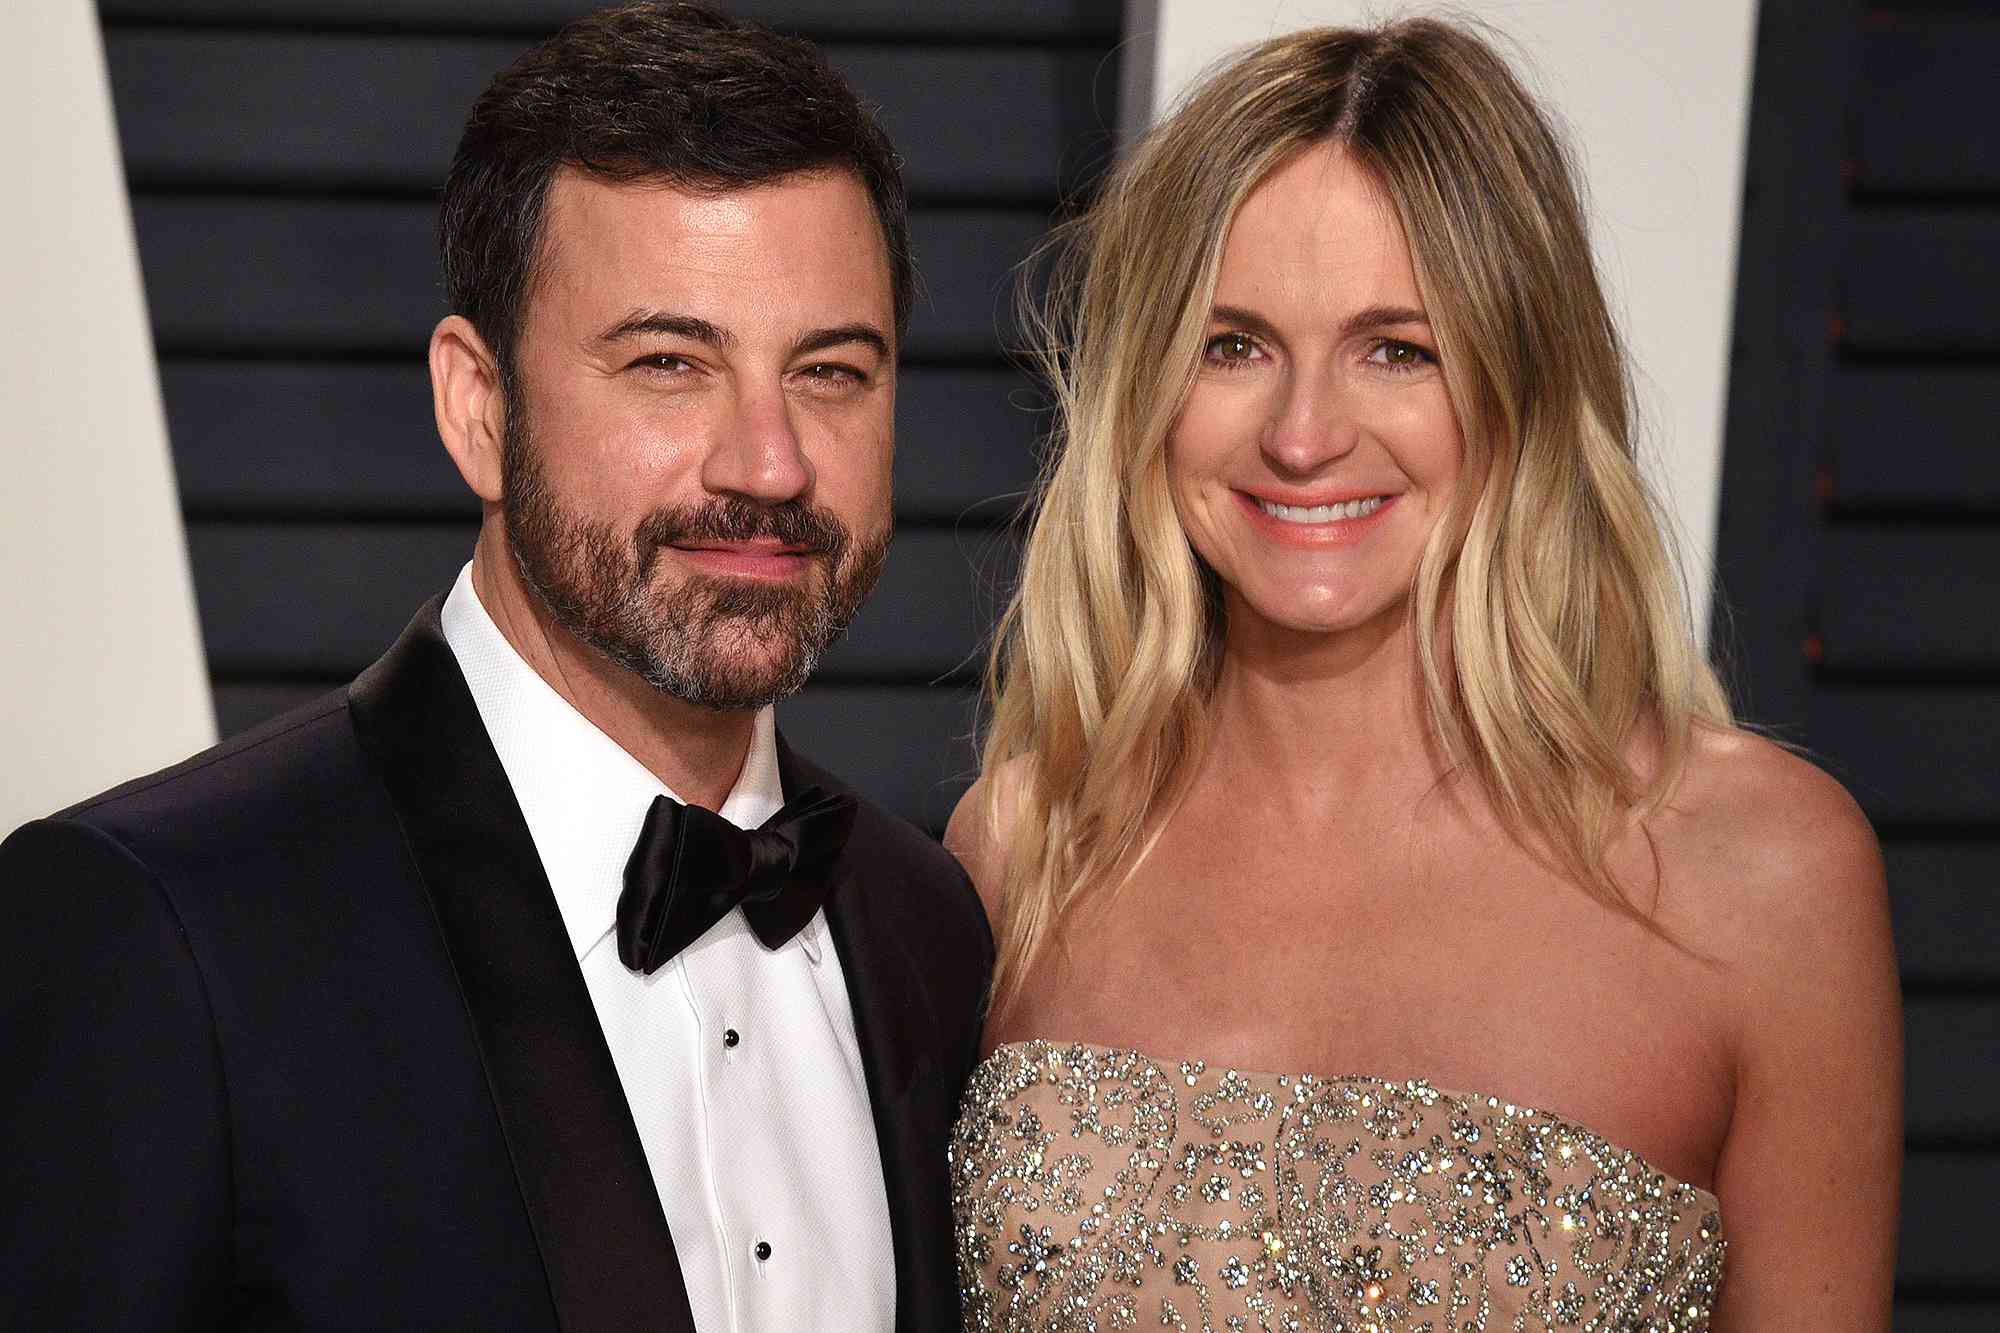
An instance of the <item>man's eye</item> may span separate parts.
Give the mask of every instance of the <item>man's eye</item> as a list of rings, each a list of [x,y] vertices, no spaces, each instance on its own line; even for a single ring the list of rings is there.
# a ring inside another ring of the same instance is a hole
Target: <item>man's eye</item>
[[[827,384],[859,384],[865,382],[866,376],[854,367],[832,363],[817,363],[805,368],[803,373],[807,378]]]
[[[633,368],[677,372],[691,369],[691,364],[685,357],[668,353],[656,353],[640,357],[632,364]]]

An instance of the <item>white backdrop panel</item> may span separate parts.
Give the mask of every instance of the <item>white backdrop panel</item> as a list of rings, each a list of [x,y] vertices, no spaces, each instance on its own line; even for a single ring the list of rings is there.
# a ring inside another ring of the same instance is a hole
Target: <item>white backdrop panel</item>
[[[0,832],[213,742],[214,722],[96,16],[90,0],[55,0],[10,10],[7,41],[0,44],[0,122],[16,127],[9,204],[0,211],[0,284],[9,308],[0,328],[0,447],[8,481],[0,490],[0,618],[8,643],[0,668]]]

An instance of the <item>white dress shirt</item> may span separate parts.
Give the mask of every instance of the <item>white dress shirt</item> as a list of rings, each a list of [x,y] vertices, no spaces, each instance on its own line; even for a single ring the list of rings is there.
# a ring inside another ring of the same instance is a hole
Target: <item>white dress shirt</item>
[[[735,910],[651,976],[627,970],[617,955],[615,921],[624,868],[653,799],[674,793],[553,690],[513,649],[477,599],[468,564],[442,606],[442,625],[532,835],[616,1066],[670,1228],[697,1327],[705,1333],[788,1333],[814,1327],[889,1331],[894,1325],[894,1261],[879,1151],[843,973],[822,912],[785,946],[767,951]],[[783,805],[771,708],[758,714],[746,764],[718,814],[740,827],[756,827]]]

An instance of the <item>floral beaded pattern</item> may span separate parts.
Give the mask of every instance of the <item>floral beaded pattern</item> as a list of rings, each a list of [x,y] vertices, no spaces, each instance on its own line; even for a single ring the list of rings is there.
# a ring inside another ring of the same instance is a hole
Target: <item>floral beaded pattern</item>
[[[1032,1333],[1157,1327],[1222,1333],[1464,1333],[1469,1330],[1705,1331],[1721,1284],[1725,1246],[1715,1197],[1650,1169],[1640,1158],[1571,1123],[1503,1101],[1363,1078],[1251,1075],[1186,1061],[1171,1069],[1140,1052],[1037,1041],[1000,1046],[972,1075],[950,1148],[960,1292],[966,1329]]]

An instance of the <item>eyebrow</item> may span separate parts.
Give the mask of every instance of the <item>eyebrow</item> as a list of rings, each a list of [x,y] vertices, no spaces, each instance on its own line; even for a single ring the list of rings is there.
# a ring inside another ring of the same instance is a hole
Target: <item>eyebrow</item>
[[[796,357],[848,344],[860,344],[869,348],[885,360],[890,354],[889,344],[883,333],[873,325],[865,323],[853,323],[810,331],[793,344],[792,355]]]
[[[612,343],[647,334],[684,338],[721,350],[733,347],[737,340],[731,332],[709,321],[693,316],[661,311],[642,310],[634,312],[599,336],[601,342]],[[891,354],[888,339],[872,324],[858,322],[809,331],[796,341],[791,350],[792,356],[801,356],[839,346],[857,343],[866,346],[885,359]]]
[[[1420,309],[1406,306],[1376,305],[1357,311],[1341,323],[1341,336],[1350,336],[1369,329],[1390,326],[1420,324],[1429,327],[1427,315]],[[1211,312],[1211,321],[1229,324],[1262,337],[1277,339],[1277,330],[1265,319],[1249,309],[1228,305],[1215,305]]]
[[[683,338],[721,350],[733,346],[736,340],[733,334],[709,321],[693,316],[662,311],[643,310],[634,312],[599,336],[600,342],[613,343],[644,334],[652,334]]]

